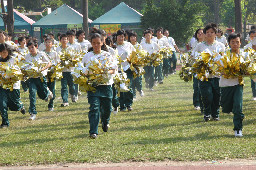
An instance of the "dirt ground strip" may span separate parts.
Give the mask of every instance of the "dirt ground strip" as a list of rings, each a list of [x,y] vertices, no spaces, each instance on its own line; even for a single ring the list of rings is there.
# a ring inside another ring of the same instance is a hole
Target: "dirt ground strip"
[[[256,170],[256,160],[232,160],[228,161],[224,160],[225,161],[216,161],[188,162],[176,162],[172,161],[164,162],[139,162],[133,163],[135,162],[113,163],[108,163],[88,164],[63,164],[49,165],[29,166],[13,167],[0,167],[0,170]]]

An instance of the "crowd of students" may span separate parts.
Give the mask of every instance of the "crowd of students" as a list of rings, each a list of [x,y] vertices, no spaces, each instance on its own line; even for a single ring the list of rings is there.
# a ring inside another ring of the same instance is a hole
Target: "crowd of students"
[[[0,87],[0,108],[2,119],[1,128],[8,127],[10,123],[9,122],[7,110],[20,111],[25,114],[25,108],[20,99],[20,85],[24,91],[29,91],[29,95],[30,103],[29,108],[30,120],[35,120],[37,115],[36,106],[36,93],[39,98],[48,102],[48,111],[54,111],[55,87],[56,79],[52,79],[52,73],[51,68],[59,63],[64,62],[61,56],[72,51],[80,55],[79,63],[83,65],[83,73],[86,77],[94,73],[89,69],[94,65],[96,61],[106,66],[103,71],[108,80],[95,85],[95,91],[88,91],[87,96],[90,107],[88,116],[90,125],[89,136],[94,139],[98,136],[98,126],[101,119],[103,132],[108,132],[111,111],[115,114],[119,111],[133,111],[132,105],[138,91],[140,96],[144,96],[142,84],[143,77],[140,75],[135,78],[130,64],[127,59],[134,52],[144,50],[149,57],[164,48],[170,49],[171,53],[166,53],[161,62],[157,65],[150,63],[144,66],[145,87],[153,91],[155,85],[164,83],[164,78],[176,72],[176,66],[177,60],[176,51],[182,54],[172,37],[169,37],[169,31],[162,28],[157,28],[155,37],[153,29],[149,28],[144,30],[142,39],[140,43],[136,40],[138,39],[136,32],[129,30],[120,30],[111,36],[107,36],[104,30],[93,29],[90,34],[89,41],[85,39],[85,32],[81,30],[77,31],[69,31],[65,34],[58,34],[59,41],[55,41],[53,33],[43,36],[44,42],[38,46],[37,40],[30,37],[19,37],[17,45],[7,38],[5,32],[0,31],[0,62],[7,62],[14,66],[23,61],[30,63],[45,63],[38,71],[40,75],[36,74],[28,76],[27,80],[18,81],[14,84],[12,89]],[[240,84],[237,77],[229,79],[214,74],[209,76],[207,81],[198,80],[194,74],[193,81],[193,104],[196,110],[201,110],[204,116],[204,120],[208,121],[211,119],[215,121],[219,121],[219,109],[221,104],[223,112],[228,113],[233,112],[234,116],[234,126],[235,136],[242,136],[242,122],[244,118],[242,111],[242,105],[243,85]],[[228,50],[238,55],[244,55],[240,49],[241,43],[241,39],[240,34],[230,34],[227,41],[221,30],[218,30],[216,24],[209,24],[203,29],[198,29],[195,33],[195,40],[191,45],[191,56],[195,61],[198,54],[207,50],[211,52],[224,53]],[[79,85],[74,82],[73,72],[75,68],[66,65],[62,70],[61,87],[61,94],[62,102],[61,107],[69,107],[69,94],[72,102],[77,102],[80,93]],[[120,92],[120,96],[117,95],[117,89],[114,85],[114,76],[118,73],[123,71],[130,81],[129,90]],[[250,48],[256,50],[255,38],[256,34],[253,30],[249,33],[251,41],[245,47],[245,49]],[[256,100],[256,87],[255,83],[252,79],[253,98]]]

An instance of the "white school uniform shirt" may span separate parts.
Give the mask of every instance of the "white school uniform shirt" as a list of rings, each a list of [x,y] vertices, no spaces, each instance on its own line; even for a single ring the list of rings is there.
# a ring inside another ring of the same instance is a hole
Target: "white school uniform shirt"
[[[197,43],[197,39],[193,36],[190,40],[189,44],[192,49],[194,45],[193,45],[196,41]]]
[[[52,64],[52,65],[56,65],[60,62],[60,58],[57,52],[52,50],[49,52],[44,51],[46,55],[47,55],[50,60]]]
[[[99,61],[104,65],[108,62],[107,67],[108,70],[112,70],[112,69],[116,70],[118,68],[117,64],[117,60],[108,52],[102,50],[100,54],[96,54],[93,52],[89,52],[83,56],[82,63],[89,71],[88,67],[92,65],[92,62]],[[108,74],[108,82],[104,84],[100,84],[103,85],[111,85],[115,82],[113,80],[114,74]]]
[[[79,43],[83,52],[86,53],[88,52],[89,48],[93,47],[92,46],[91,43],[87,40],[83,39],[82,43],[81,41],[80,43],[77,39],[77,43]]]
[[[251,42],[249,43],[245,46],[244,47],[243,49],[245,50],[249,48],[253,49],[252,48],[252,43]]]
[[[155,36],[152,40],[158,44],[160,48],[170,47],[168,40],[166,36],[163,36],[163,37],[159,39],[156,37]]]
[[[25,55],[29,53],[29,51],[27,47],[21,48],[21,46],[18,46],[17,52],[18,51],[23,57],[27,56]]]
[[[11,56],[9,60],[4,63],[10,63],[10,65],[18,68],[17,61],[14,57]],[[20,89],[20,80],[16,82],[13,84],[13,89]]]
[[[29,52],[25,57],[25,61],[28,62],[39,62],[49,64],[47,63],[51,62],[47,55],[43,52],[41,51],[37,51],[37,55],[36,56],[32,56]],[[43,76],[46,76],[48,71],[48,69],[46,69],[42,72]]]
[[[239,85],[239,81],[238,78],[233,78],[227,79],[222,76],[220,77],[219,86],[222,87],[228,87],[232,86]],[[246,53],[241,50],[240,51],[240,55],[244,57],[242,58],[245,59],[249,56],[246,55],[249,53]]]
[[[213,44],[209,45],[205,42],[200,43],[195,47],[194,54],[192,54],[195,59],[197,55],[200,55],[200,53],[206,51],[211,53],[215,52],[216,53],[224,52],[223,53],[225,52],[225,48],[224,44],[217,41],[214,41]],[[209,75],[209,78],[213,78],[215,77],[220,78],[217,76],[213,75]]]
[[[73,44],[69,43],[67,43],[67,46],[71,47],[72,49],[79,53],[80,52],[82,52],[81,45],[79,43],[75,42]]]
[[[133,45],[135,49],[140,51],[144,49],[142,47],[137,41],[135,45]]]
[[[227,40],[225,36],[221,36],[220,38],[216,37],[216,41],[223,43],[226,47],[227,43]]]
[[[46,42],[44,42],[40,44],[38,48],[39,51],[45,51],[46,48],[45,43]],[[55,44],[53,44],[52,48],[55,52],[56,48]]]
[[[13,49],[17,49],[18,48],[17,44],[16,44],[12,41],[5,41],[5,43]]]
[[[121,45],[117,45],[118,54],[121,58],[123,62],[121,64],[123,68],[124,71],[128,70],[130,68],[130,64],[127,62],[127,58],[131,55],[132,51],[136,51],[132,44],[128,42],[124,41],[125,42]]]
[[[150,56],[152,53],[157,53],[160,49],[159,45],[156,43],[152,41],[151,42],[151,43],[142,42],[141,45],[143,49],[144,50],[149,53]]]
[[[59,57],[60,57],[61,54],[65,52],[67,52],[71,50],[73,50],[72,46],[67,46],[67,48],[63,49],[62,46],[58,46],[60,47],[57,47],[56,51]],[[69,67],[71,68],[63,68],[63,72],[70,72],[74,71],[74,67]]]
[[[175,52],[176,52],[175,47],[176,44],[174,39],[171,37],[167,37],[170,49]]]

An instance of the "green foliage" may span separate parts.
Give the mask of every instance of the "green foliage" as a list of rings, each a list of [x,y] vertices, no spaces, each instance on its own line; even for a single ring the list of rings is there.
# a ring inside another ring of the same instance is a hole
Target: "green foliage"
[[[225,26],[230,27],[230,26],[235,27],[235,7],[234,0],[226,0],[222,3],[221,7],[222,6],[221,14],[222,22],[223,22]]]
[[[156,28],[161,26],[162,27],[169,30],[170,33],[173,38],[180,44],[185,42],[194,32],[197,27],[202,26],[201,17],[200,15],[199,15],[202,10],[201,6],[197,3],[191,3],[191,1],[187,0],[177,1],[179,0],[162,0],[158,5],[158,6],[155,5],[153,0],[148,0],[144,10],[144,15],[142,18],[142,27],[145,29],[149,27],[151,27]]]
[[[90,2],[88,5],[88,10],[89,8],[88,14],[89,18],[93,20],[97,19],[99,17],[105,13],[106,12],[104,8],[103,9],[103,4],[102,2],[98,3],[91,1]]]

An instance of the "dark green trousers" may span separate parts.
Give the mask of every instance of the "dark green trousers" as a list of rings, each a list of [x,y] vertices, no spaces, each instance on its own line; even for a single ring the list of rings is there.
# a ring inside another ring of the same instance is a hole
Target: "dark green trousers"
[[[55,79],[52,83],[50,80],[50,78],[47,83],[47,85],[49,89],[53,94],[53,97],[54,98],[50,99],[48,106],[48,108],[54,108],[54,103],[53,102],[56,96],[55,93],[55,86],[56,82]]]
[[[155,78],[156,79],[154,80],[159,82],[163,81],[164,77],[163,79],[163,68],[162,70],[163,66],[162,62],[159,66],[155,67],[155,76],[154,74]]]
[[[243,124],[242,126],[242,122],[244,118],[244,114],[242,113],[243,97],[243,86],[239,85],[235,85],[237,86],[225,87],[221,87],[221,100],[222,112],[227,113],[233,112],[234,115],[233,120],[234,126],[234,130],[242,130]]]
[[[29,87],[29,84],[28,83],[29,81],[21,81],[22,89],[23,87],[24,92],[28,92],[27,91]]]
[[[256,97],[256,84],[251,78],[251,86],[253,97]]]
[[[170,67],[169,72],[170,74],[174,72],[176,70],[177,58],[176,53],[174,50],[172,56],[169,60],[170,60]]]
[[[119,107],[120,103],[119,104],[119,99],[117,95],[118,92],[117,91],[115,87],[114,88],[114,83],[112,86],[113,95],[112,102],[112,106],[115,108]]]
[[[218,118],[219,116],[220,98],[220,97],[219,78],[209,78],[208,81],[199,81],[199,85],[202,98],[202,102],[204,107],[204,115],[206,116],[210,116],[210,115],[214,118]]]
[[[194,107],[200,106],[198,107],[203,107],[202,105],[201,94],[199,88],[199,83],[200,79],[199,81],[193,74],[193,91],[194,89],[193,94],[193,103]]]
[[[136,77],[133,81],[132,88],[133,92],[133,96],[135,99],[136,95],[136,89],[140,92],[142,89],[142,76],[138,76],[140,77]]]
[[[89,118],[90,128],[89,133],[92,134],[98,134],[98,127],[100,119],[101,118],[102,123],[107,124],[109,124],[110,117],[112,109],[112,101],[113,95],[112,86],[110,85],[106,86],[98,86],[96,87],[96,91],[95,93],[91,92],[88,92],[88,103],[90,104],[88,118]]]
[[[44,100],[48,97],[49,93],[48,89],[47,88],[46,78],[44,77],[42,82],[40,78],[31,78],[27,81],[29,81],[29,94],[30,102],[29,113],[36,114],[37,114],[36,107],[36,93],[40,99]]]
[[[68,103],[68,94],[70,93],[72,95],[76,95],[76,93],[75,86],[73,81],[73,77],[71,73],[72,72],[63,72],[62,74],[63,78],[61,80],[61,94],[63,102],[64,103]],[[67,86],[69,86],[69,90],[68,88]]]
[[[119,100],[120,104],[120,109],[124,109],[128,107],[131,107],[133,103],[133,92],[132,88],[133,80],[133,75],[131,70],[129,69],[124,72],[127,74],[127,78],[129,78],[130,82],[129,90],[130,89],[128,92],[122,92],[121,91]]]
[[[171,66],[169,58],[164,58],[163,61],[163,74],[166,75],[168,74]]]
[[[7,89],[3,89],[1,86],[0,89],[0,108],[2,120],[2,125],[6,125],[9,126],[9,122],[8,115],[7,110],[8,112],[8,108],[12,111],[18,111],[22,109],[23,105],[21,101],[20,100],[20,91],[19,89],[15,89],[12,91],[11,91]]]
[[[144,76],[146,84],[148,84],[148,85],[150,89],[153,88],[154,84],[154,67],[152,66],[145,66],[144,68],[145,72]]]

